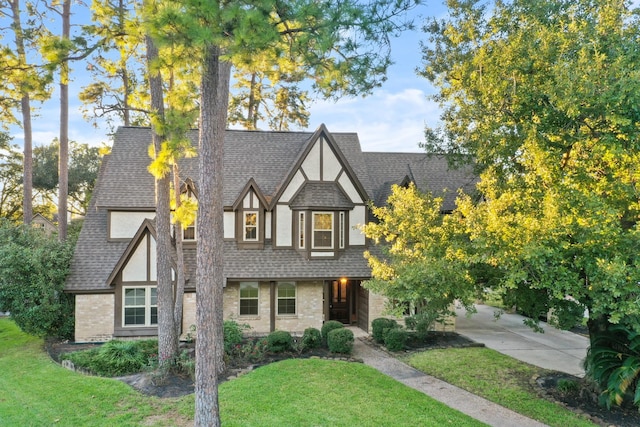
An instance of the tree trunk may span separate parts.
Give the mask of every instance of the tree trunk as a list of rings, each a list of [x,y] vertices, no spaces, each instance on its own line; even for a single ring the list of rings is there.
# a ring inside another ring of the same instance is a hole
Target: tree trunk
[[[176,257],[177,263],[175,299],[174,312],[174,319],[176,332],[176,336],[179,337],[182,331],[183,302],[184,298],[185,278],[185,270],[182,233],[182,224],[177,220],[174,226],[175,232]],[[180,178],[178,165],[174,162],[173,169],[173,179],[175,199],[175,208],[177,211],[181,204]]]
[[[33,215],[33,191],[32,178],[33,164],[32,141],[32,127],[31,122],[30,99],[29,92],[21,88],[21,110],[24,139],[23,178],[23,222],[30,225]],[[22,25],[20,15],[20,0],[15,0],[10,2],[12,11],[13,29],[17,54],[21,65],[26,68],[27,62]]]
[[[228,104],[230,71],[231,67],[230,63],[220,61],[220,47],[208,44],[205,48],[201,87],[200,142],[199,156],[200,176],[197,236],[197,280],[196,284],[197,300],[196,316],[197,328],[196,351],[195,426],[220,426],[218,399],[218,373],[222,371],[224,362],[222,297],[224,276],[223,271],[223,153]]]
[[[59,153],[59,163],[58,167],[59,175],[58,216],[59,240],[64,241],[67,237],[67,213],[68,191],[68,174],[69,152],[68,127],[69,106],[68,95],[69,65],[67,60],[61,64],[60,75],[60,130]],[[63,4],[62,21],[62,36],[64,40],[69,40],[70,36],[70,14],[71,0],[64,0]]]
[[[156,178],[156,216],[157,290],[158,324],[158,357],[160,366],[163,367],[172,362],[178,354],[178,339],[174,322],[174,296],[171,269],[171,264],[170,203],[170,174],[166,173],[162,178]],[[148,72],[152,114],[156,115],[160,120],[164,115],[163,83],[159,71],[154,71],[154,63],[158,58],[158,50],[150,36],[146,35],[146,39]],[[156,155],[160,154],[164,137],[158,134],[152,126],[152,141]]]

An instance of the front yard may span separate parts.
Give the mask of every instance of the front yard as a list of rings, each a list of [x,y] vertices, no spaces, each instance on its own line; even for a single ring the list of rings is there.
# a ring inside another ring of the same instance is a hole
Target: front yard
[[[467,426],[479,426],[483,424],[389,378],[362,364],[313,359],[278,362],[258,369],[238,379],[220,384],[221,419],[224,426],[281,426],[285,425],[306,426],[439,426],[444,425]],[[193,395],[180,398],[161,399],[142,395],[118,380],[84,376],[67,370],[54,363],[44,351],[42,340],[23,334],[9,319],[1,318],[0,324],[0,426],[140,426],[182,426],[193,425]]]

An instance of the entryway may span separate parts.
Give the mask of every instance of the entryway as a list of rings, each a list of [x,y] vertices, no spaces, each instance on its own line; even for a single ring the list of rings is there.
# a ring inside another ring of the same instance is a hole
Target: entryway
[[[325,314],[328,310],[328,316],[324,316],[330,320],[336,320],[348,325],[358,323],[358,305],[359,299],[358,294],[361,287],[360,280],[350,280],[346,278],[341,278],[335,280],[325,281]]]

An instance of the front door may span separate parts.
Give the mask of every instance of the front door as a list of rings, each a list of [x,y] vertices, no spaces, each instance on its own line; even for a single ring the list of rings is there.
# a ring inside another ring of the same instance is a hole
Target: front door
[[[330,320],[336,320],[346,324],[350,324],[350,306],[351,300],[350,296],[352,287],[350,281],[343,279],[339,280],[335,280],[330,283],[329,290],[330,288],[329,310]]]

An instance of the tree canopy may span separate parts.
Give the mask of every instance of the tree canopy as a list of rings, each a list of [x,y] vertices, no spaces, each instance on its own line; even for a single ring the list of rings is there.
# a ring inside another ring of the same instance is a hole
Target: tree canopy
[[[552,308],[562,321],[582,314],[585,308],[589,310],[591,329],[606,327],[606,323],[626,322],[640,329],[638,231],[640,208],[640,83],[639,18],[624,1],[586,0],[498,1],[490,10],[479,1],[449,1],[450,18],[431,21],[425,28],[430,40],[424,45],[422,74],[439,88],[435,97],[443,108],[441,129],[427,129],[427,151],[448,153],[459,160],[473,158],[481,179],[478,188],[483,197],[481,204],[462,196],[457,207],[472,248],[466,256],[467,265],[481,262],[499,273],[497,284],[534,318]]]

